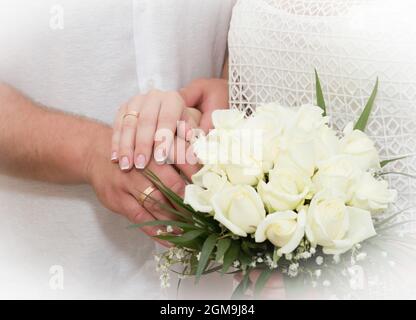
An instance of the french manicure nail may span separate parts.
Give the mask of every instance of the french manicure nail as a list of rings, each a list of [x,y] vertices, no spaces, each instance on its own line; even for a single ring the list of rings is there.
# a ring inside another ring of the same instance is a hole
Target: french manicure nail
[[[122,170],[128,170],[130,167],[130,163],[128,157],[122,157],[120,164],[121,171]]]
[[[136,157],[135,167],[138,169],[144,169],[145,167],[146,157],[144,155],[140,154]]]
[[[114,161],[116,161],[118,158],[117,152],[113,151],[115,152],[112,152],[111,156],[111,160]]]
[[[191,128],[186,134],[185,141],[190,142],[192,140],[193,136],[193,131]]]
[[[157,163],[164,163],[166,159],[166,156],[163,148],[158,148],[160,149],[157,149],[154,156]]]

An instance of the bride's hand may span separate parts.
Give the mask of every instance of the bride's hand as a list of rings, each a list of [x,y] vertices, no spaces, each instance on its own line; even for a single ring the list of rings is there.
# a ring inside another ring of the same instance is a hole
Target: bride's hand
[[[175,134],[182,139],[186,139],[187,134],[192,128],[196,128],[199,124],[200,116],[200,112],[196,109],[186,108],[184,101],[179,93],[173,91],[167,92],[156,90],[152,90],[148,94],[136,96],[120,108],[114,126],[112,141],[112,148],[111,161],[119,163],[121,170],[128,171],[132,169],[133,165],[138,169],[143,169],[150,163],[153,152],[155,160],[159,163],[164,163],[167,159],[171,150],[174,140]],[[178,121],[183,121],[182,127],[178,125]],[[163,144],[161,140],[165,139]]]
[[[128,171],[134,166],[139,169],[145,168],[151,159],[152,151],[157,162],[164,162],[169,154],[175,134],[185,140],[189,140],[191,129],[198,127],[207,133],[212,127],[211,115],[214,110],[228,108],[228,85],[226,80],[220,79],[197,79],[178,92],[166,92],[154,90],[145,95],[138,95],[129,102],[121,107],[116,119],[113,133],[111,158],[113,162],[119,162],[120,168],[124,171]],[[166,139],[164,144],[154,142],[158,134],[162,134],[162,138]],[[183,126],[177,130],[177,125],[180,120],[184,122]]]

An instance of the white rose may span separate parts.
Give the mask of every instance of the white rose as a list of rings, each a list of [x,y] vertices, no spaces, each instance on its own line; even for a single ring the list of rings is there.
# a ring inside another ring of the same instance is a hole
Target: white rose
[[[230,185],[226,177],[225,173],[208,166],[204,166],[201,170],[192,177],[194,184],[190,184],[185,187],[184,203],[189,205],[195,210],[200,212],[211,213],[213,210],[212,203],[212,199],[215,194]]]
[[[306,215],[304,210],[300,210],[299,215],[292,211],[281,212],[270,214],[259,224],[255,236],[255,240],[259,243],[263,242],[267,239],[277,247],[279,248],[278,253],[279,255],[292,253],[297,248],[304,236],[305,232]]]
[[[345,206],[345,201],[342,196],[335,195],[327,191],[317,194],[314,198],[311,203],[307,213],[307,217],[306,234],[309,241],[314,245],[322,245],[324,254],[342,254],[349,250],[355,245],[363,241],[376,235],[370,212],[357,208]]]
[[[279,150],[277,158],[275,162],[278,166],[293,166],[300,170],[304,171],[305,174],[311,177],[315,170],[317,156],[316,144],[320,143],[318,135],[326,132],[321,132],[327,125],[328,120],[327,117],[323,117],[323,111],[321,108],[311,105],[304,105],[295,109],[297,111],[292,114],[292,118],[287,118],[287,124],[282,137],[279,142]]]
[[[230,158],[226,161],[221,163],[221,167],[224,168],[230,182],[236,185],[248,185],[255,186],[264,176],[263,164],[260,156],[256,158],[254,154],[252,154],[253,150],[250,145],[251,141],[245,141],[242,130],[239,134],[237,131],[235,135],[231,140],[229,151]],[[252,133],[249,130],[248,134]]]
[[[352,200],[348,203],[352,206],[361,208],[367,210],[376,212],[382,210],[387,209],[389,204],[394,202],[397,197],[397,191],[388,188],[388,182],[384,180],[377,180],[371,173],[366,173],[357,180],[353,187],[353,191],[354,189]]]
[[[285,132],[287,133],[279,140],[279,149],[275,164],[277,167],[284,168],[293,168],[302,172],[303,175],[310,177],[314,174],[316,166],[316,158],[314,144],[314,136],[298,131]]]
[[[253,186],[257,185],[259,181],[263,178],[263,170],[260,164],[255,162],[251,162],[251,164],[241,165],[228,165],[224,166],[224,170],[226,171],[228,178],[231,183],[235,185],[248,185]]]
[[[373,141],[363,132],[359,130],[353,130],[352,124],[349,124],[344,131],[344,136],[341,140],[341,147],[340,151],[345,154],[353,156],[355,162],[361,169],[366,170],[373,168],[374,169],[380,169],[380,161],[378,152]]]
[[[320,107],[312,105],[302,105],[301,107],[297,108],[293,118],[289,119],[289,123],[288,127],[308,133],[315,132],[322,127],[328,123],[328,118],[323,116],[323,111]]]
[[[295,114],[295,108],[284,107],[276,103],[268,103],[270,104],[263,105],[256,108],[255,113],[257,115],[263,115],[270,119],[275,123],[279,123],[281,127],[286,127],[288,123],[288,120],[290,120],[294,118]]]
[[[220,110],[215,110],[212,114],[212,119],[213,125],[215,129],[235,129],[240,127],[244,122],[245,114],[242,112],[238,110],[234,109],[222,109]]]
[[[356,165],[353,158],[347,155],[339,155],[318,163],[318,170],[313,179],[316,191],[329,190],[335,190],[346,195],[347,199],[350,199],[351,195],[351,190],[354,180],[360,175],[361,171]]]
[[[259,148],[257,158],[254,152],[258,150],[253,147],[257,146],[255,138],[256,132],[253,130],[239,128],[227,129],[223,128],[213,130],[206,136],[199,137],[193,144],[193,151],[202,164],[218,167],[225,171],[231,183],[236,184],[257,185],[260,179],[262,179],[264,174],[262,159],[262,150]],[[261,128],[256,133],[262,133]],[[243,123],[246,123],[246,118]]]
[[[220,161],[220,156],[222,152],[220,143],[219,138],[212,136],[212,132],[207,136],[203,136],[205,135],[199,137],[193,142],[192,146],[192,150],[198,159],[201,164],[208,165],[218,165]]]
[[[243,128],[246,121],[243,112],[236,110],[217,110],[213,112],[212,117],[214,129],[209,132],[208,135],[202,135],[196,138],[192,145],[193,152],[202,164],[209,165],[216,165],[230,163],[232,146],[239,131]]]
[[[269,172],[269,181],[267,184],[263,181],[260,182],[258,186],[258,191],[269,212],[295,210],[298,206],[303,204],[310,194],[312,187],[312,182],[310,178],[301,174],[302,173],[292,168],[277,167]]]
[[[336,132],[328,126],[324,125],[317,131],[314,139],[315,153],[317,161],[321,161],[332,157],[340,153],[340,139],[336,136]]]
[[[273,166],[279,150],[279,140],[289,119],[293,117],[293,113],[288,108],[284,108],[276,104],[271,104],[263,106],[257,108],[255,113],[250,117],[245,125],[244,129],[252,132],[253,139],[249,142],[249,144],[253,154],[253,158],[261,162],[262,166],[264,172],[268,172]]]
[[[234,234],[239,236],[244,237],[255,232],[257,227],[262,220],[264,220],[266,213],[261,199],[253,187],[240,185],[238,186],[227,187],[213,197],[212,202],[215,213],[214,218],[221,223]]]

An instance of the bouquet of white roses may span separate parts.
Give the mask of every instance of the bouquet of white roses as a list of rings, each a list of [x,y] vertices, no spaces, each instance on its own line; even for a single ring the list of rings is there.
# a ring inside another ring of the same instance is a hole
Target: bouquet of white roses
[[[397,197],[396,191],[390,189],[387,181],[383,179],[382,167],[394,160],[381,161],[374,143],[364,132],[377,92],[378,82],[361,116],[355,125],[350,123],[341,133],[330,126],[319,79],[316,74],[317,106],[307,105],[296,108],[287,108],[273,103],[259,107],[250,116],[237,110],[220,110],[213,114],[214,129],[207,135],[196,138],[193,144],[194,152],[203,165],[202,169],[192,177],[192,184],[187,185],[184,199],[173,193],[152,172],[147,172],[148,176],[170,201],[176,204],[180,209],[164,208],[179,217],[177,221],[154,221],[137,226],[159,225],[165,227],[157,238],[173,243],[174,247],[157,257],[163,285],[167,285],[170,268],[177,263],[184,267],[181,276],[195,276],[197,280],[204,274],[217,271],[225,273],[242,272],[245,276],[235,292],[242,292],[248,287],[250,270],[263,269],[255,288],[259,292],[275,269],[291,277],[302,275],[309,277],[313,284],[321,274],[325,259],[330,256],[337,264],[347,255],[349,260],[359,260],[361,243],[375,236],[393,216],[384,220],[378,218]],[[172,229],[179,229],[181,234],[173,233]]]

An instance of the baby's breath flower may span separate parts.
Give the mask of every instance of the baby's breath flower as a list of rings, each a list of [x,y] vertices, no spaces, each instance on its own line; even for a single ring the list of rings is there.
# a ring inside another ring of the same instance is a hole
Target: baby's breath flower
[[[289,265],[288,275],[291,277],[296,277],[298,275],[298,271],[299,265],[298,263],[293,263]]]
[[[317,262],[315,263],[319,266],[323,264],[324,262],[324,258],[322,256],[318,256],[315,261]]]
[[[185,250],[181,248],[175,248],[174,246],[173,251],[173,252],[177,260],[178,259],[179,261],[183,261],[182,260],[185,256]]]
[[[196,256],[197,260],[199,261],[201,256],[201,252],[199,252]]]
[[[310,248],[310,252],[313,256],[316,252],[316,248],[312,247]]]
[[[356,256],[356,260],[358,261],[362,261],[366,259],[367,255],[367,253],[363,252],[361,253]]]
[[[263,263],[264,262],[263,258],[259,257],[258,259],[257,257],[257,262],[259,263]]]
[[[354,268],[348,268],[348,272],[350,276],[354,276],[356,273],[356,269]]]
[[[293,255],[290,253],[285,255],[286,260],[290,261],[291,260],[293,259]]]
[[[170,286],[170,282],[169,284],[170,277],[169,273],[163,273],[160,277],[161,283],[161,287],[164,288],[169,288]]]
[[[311,258],[312,254],[309,252],[304,252],[299,256],[303,259],[306,260],[310,258]]]
[[[329,280],[325,280],[324,282],[323,280],[323,286],[326,287],[330,287],[331,286],[331,282]]]
[[[315,270],[315,275],[317,278],[321,277],[322,273],[322,270],[318,269],[319,270]]]
[[[158,236],[162,235],[163,233],[164,232],[160,229],[158,229],[156,233],[157,233]]]
[[[334,255],[333,258],[333,260],[335,264],[339,264],[341,259],[340,256],[341,255]]]
[[[170,225],[168,225],[166,229],[166,230],[168,233],[172,233],[173,231],[173,227]]]

